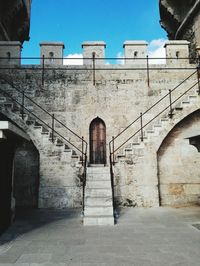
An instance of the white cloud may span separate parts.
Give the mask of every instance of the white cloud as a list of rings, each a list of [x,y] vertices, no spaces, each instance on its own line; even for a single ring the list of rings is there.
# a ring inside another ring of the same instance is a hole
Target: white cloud
[[[120,52],[118,52],[117,57],[117,64],[119,64],[124,65],[125,61],[124,60],[124,55]]]
[[[83,65],[83,56],[82,54],[78,54],[74,53],[76,54],[70,54],[65,57],[64,56],[63,64],[66,65]]]
[[[149,58],[159,58],[157,59],[150,59],[149,62],[151,64],[165,64],[166,62],[166,60],[164,59],[159,59],[162,58],[166,58],[166,55],[164,45],[167,40],[163,39],[154,39],[156,40],[152,40],[149,44],[148,50]]]

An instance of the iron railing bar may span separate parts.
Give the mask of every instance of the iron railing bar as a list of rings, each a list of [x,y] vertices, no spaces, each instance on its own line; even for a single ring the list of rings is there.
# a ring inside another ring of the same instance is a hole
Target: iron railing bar
[[[81,140],[83,139],[79,136],[79,135],[69,128],[59,120],[55,117],[54,116],[54,120],[64,127],[73,134]],[[87,142],[84,140],[83,141],[86,145]]]
[[[142,129],[143,129],[153,121],[159,116],[166,110],[171,106],[169,105],[166,107],[154,117],[145,124],[143,125]],[[124,142],[116,149],[111,154],[115,153],[118,150],[123,146],[132,138],[138,133],[141,131],[141,128],[139,129],[130,137]],[[197,81],[196,83],[183,93],[171,103],[173,104],[179,100],[181,98],[189,91],[193,88],[199,83]],[[169,96],[169,93],[168,94]]]
[[[146,59],[146,55],[145,57],[125,57],[127,58],[121,57],[99,57],[95,59],[98,60],[106,60],[104,59],[111,60],[122,60],[126,59],[131,60],[142,60]],[[164,60],[169,59],[184,60],[182,59],[196,60],[199,58],[195,57],[169,57],[171,58],[163,57],[149,57],[149,59],[162,59]],[[57,60],[55,59],[61,60],[59,59],[68,60],[74,60],[83,59],[83,57],[76,57],[72,58],[62,57],[53,57],[53,59]],[[21,56],[23,57],[9,57],[9,59],[42,59],[42,57],[25,57]],[[8,60],[8,57],[0,57],[0,59]],[[91,59],[93,58],[89,57],[84,57],[84,59],[92,60]],[[52,57],[45,57],[45,59],[52,59]]]
[[[134,67],[133,68],[123,67],[126,65],[113,65],[112,64],[113,68],[97,67],[95,69],[99,71],[101,70],[104,71],[114,71],[112,70],[121,71],[131,71],[135,70],[136,71],[140,70],[145,71],[147,70],[147,67],[140,67],[142,68]],[[60,70],[83,71],[91,71],[92,69],[92,67],[88,68],[89,67],[80,67],[83,65],[77,65],[77,67],[70,67],[70,65],[68,65],[60,67],[50,67],[46,65],[45,70],[45,71],[52,70]],[[42,66],[38,64],[39,65],[34,65],[38,67],[37,68],[31,69],[32,68],[23,67],[23,65],[22,65],[19,67],[15,66],[5,67],[0,67],[0,70],[11,70],[9,69],[22,70],[40,71],[42,70]],[[149,70],[189,70],[193,70],[197,68],[195,67],[173,67],[175,68],[167,67],[150,67],[151,66],[152,66],[150,63],[149,67]],[[117,66],[117,68],[115,68],[113,67]]]
[[[50,116],[52,116],[49,112],[42,107],[29,97],[26,95],[23,96],[30,101],[39,108],[43,111]],[[73,134],[80,139],[82,138],[72,130],[69,128],[55,117],[54,116],[54,120],[64,127]],[[1,79],[2,79],[12,86],[12,87],[20,93],[23,94],[23,91],[21,91],[17,88],[16,87],[15,85],[6,79],[1,77]],[[84,142],[86,143],[85,139]]]
[[[112,141],[119,137],[119,136],[129,128],[136,122],[140,119],[140,116],[139,116],[130,124],[116,136],[115,135],[114,139],[113,139],[109,142],[112,143]],[[168,93],[161,98],[148,109],[142,114],[144,115],[148,112],[158,104],[170,94]],[[186,81],[196,73],[196,71],[194,72],[183,81],[179,84],[173,89],[170,91],[172,92],[182,85],[185,81]]]
[[[36,118],[50,129],[52,130],[52,127],[50,126],[40,118],[28,109],[25,106],[24,108],[25,110]],[[81,150],[68,140],[64,137],[58,132],[54,129],[54,131],[57,135],[63,139],[77,150],[82,154]],[[0,91],[4,94],[5,94],[20,106],[22,106],[22,104],[20,103],[10,95],[6,92],[0,88]],[[84,154],[85,156],[85,153]]]

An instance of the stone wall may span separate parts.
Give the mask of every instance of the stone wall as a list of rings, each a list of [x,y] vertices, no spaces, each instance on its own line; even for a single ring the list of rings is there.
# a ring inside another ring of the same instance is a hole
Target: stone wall
[[[200,115],[199,111],[193,113],[184,119],[173,128],[163,142],[161,146],[158,151],[158,171],[160,191],[161,205],[177,206],[193,204],[200,204],[200,173],[198,170],[200,166],[200,154],[194,146],[188,145],[189,142],[188,137],[193,135],[199,131],[200,119]]]
[[[85,139],[89,144],[89,129],[91,121],[98,116],[105,122],[107,135],[107,164],[109,164],[109,141],[139,116],[140,112],[144,112],[172,89],[176,87],[196,70],[196,66],[188,63],[178,64],[174,61],[172,65],[152,65],[149,74],[150,78],[148,87],[147,70],[143,65],[128,65],[129,71],[126,65],[99,65],[95,73],[95,86],[93,79],[94,75],[91,65],[75,66],[71,70],[71,66],[45,66],[43,76],[41,66],[22,66],[16,69],[13,65],[3,72],[4,81],[1,80],[1,88],[12,94],[18,101],[22,103],[22,95],[12,89],[12,85],[22,91],[51,114],[55,115],[60,121]],[[129,138],[131,139],[115,154],[116,163],[114,168],[115,178],[115,195],[120,205],[139,206],[159,206],[159,201],[157,152],[163,140],[172,128],[187,115],[199,108],[197,89],[197,84],[175,104],[173,104],[173,109],[177,108],[176,114],[170,119],[164,121],[160,124],[159,118],[152,122],[145,132],[145,138],[143,143],[140,142],[140,130],[136,138],[130,138],[132,134],[140,128],[140,120],[129,128],[124,134],[115,141],[115,148]],[[64,151],[63,148],[51,143],[49,139],[49,135],[41,134],[41,128],[37,129],[32,125],[24,125],[19,117],[20,108],[14,103],[13,110],[9,113],[14,121],[27,131],[40,155],[40,172],[39,207],[54,207],[59,208],[80,206],[82,200],[81,165],[78,157],[74,158],[72,153],[73,147],[69,147],[68,152]],[[166,120],[169,112],[169,95],[143,116],[143,125],[166,108],[164,115]],[[188,89],[198,82],[196,73],[172,93],[172,100],[180,96]],[[25,104],[26,108],[36,113],[39,118],[43,120],[51,126],[51,116],[34,105],[31,101],[26,99]],[[57,131],[81,149],[81,141],[56,122],[55,126]],[[167,160],[158,159],[167,165]],[[42,84],[42,75],[44,78],[44,84]],[[195,103],[191,102],[194,96]],[[151,135],[152,126],[154,130]],[[182,200],[186,203],[187,199]]]

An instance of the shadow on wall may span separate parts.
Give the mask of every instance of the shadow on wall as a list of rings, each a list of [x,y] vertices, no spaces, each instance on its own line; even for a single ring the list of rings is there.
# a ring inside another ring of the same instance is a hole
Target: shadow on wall
[[[24,208],[22,207],[31,208],[36,208],[38,205],[38,201],[39,179],[39,154],[32,142],[23,141],[19,144],[15,152],[14,161],[14,196],[16,203],[16,208]]]

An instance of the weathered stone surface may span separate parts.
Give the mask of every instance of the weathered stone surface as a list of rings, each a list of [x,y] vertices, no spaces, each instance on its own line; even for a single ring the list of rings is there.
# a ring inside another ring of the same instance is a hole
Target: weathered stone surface
[[[138,118],[137,122],[130,126],[128,130],[115,140],[114,147],[119,147],[127,139],[130,140],[115,153],[114,175],[115,197],[120,204],[127,206],[158,206],[159,203],[173,205],[196,203],[199,190],[199,180],[198,169],[194,163],[198,154],[196,150],[190,153],[191,157],[188,161],[186,154],[194,147],[189,146],[189,141],[183,140],[185,135],[189,130],[185,124],[177,130],[173,131],[175,126],[190,114],[199,109],[199,101],[197,79],[195,71],[195,65],[186,63],[187,70],[169,69],[169,65],[157,65],[155,70],[151,65],[150,74],[150,86],[148,87],[146,69],[132,70],[127,70],[125,65],[109,65],[109,71],[107,65],[100,65],[95,73],[95,79],[96,85],[93,84],[93,74],[89,65],[79,66],[73,66],[73,70],[68,66],[45,68],[44,77],[44,87],[42,84],[40,66],[28,66],[13,70],[12,66],[3,72],[4,79],[1,79],[1,88],[5,90],[21,103],[22,95],[14,89],[13,85],[21,91],[25,89],[25,93],[38,104],[42,106],[49,114],[43,111],[29,100],[25,99],[25,107],[36,113],[39,119],[44,120],[48,125],[52,125],[52,114],[64,124],[81,136],[89,143],[90,139],[89,130],[91,121],[98,116],[106,123],[106,163],[109,164],[109,141],[123,130],[133,121]],[[19,114],[20,109],[17,104],[13,104],[9,98],[2,94],[0,104],[2,112],[28,133],[40,155],[40,174],[39,207],[60,207],[81,206],[82,200],[82,178],[83,170],[80,160],[80,153],[74,154],[75,148],[67,142],[67,150],[59,141],[51,142],[50,130],[45,132],[41,126],[34,126],[35,118],[28,115],[23,122]],[[73,135],[70,131],[55,121],[55,129],[69,141],[80,149],[82,148],[81,140]],[[143,142],[141,143],[140,112],[144,113],[143,118],[143,125],[153,120],[144,130]],[[171,92],[173,115],[169,119],[169,89],[174,90]],[[198,128],[198,113],[193,120],[189,119],[192,128]],[[144,112],[156,102],[163,96],[163,100],[145,113]],[[181,193],[181,197],[178,201],[173,193]],[[167,138],[170,131],[174,132],[173,137]],[[184,166],[189,162],[188,171]],[[164,196],[160,203],[160,194]],[[182,81],[191,75],[189,79],[184,82]],[[163,140],[167,140],[165,149],[164,144]],[[163,111],[156,119],[153,118]],[[97,192],[92,191],[90,196]],[[193,174],[189,176],[190,169]],[[175,175],[176,181],[172,181]],[[180,98],[174,103],[179,96]],[[136,132],[135,136],[131,137]]]

